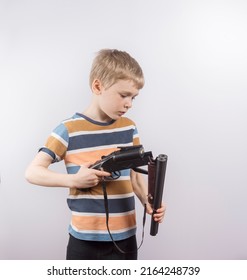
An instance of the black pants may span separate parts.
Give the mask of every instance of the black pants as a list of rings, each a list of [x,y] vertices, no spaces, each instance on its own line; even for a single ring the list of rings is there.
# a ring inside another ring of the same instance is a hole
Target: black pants
[[[124,240],[116,241],[117,245],[126,253],[124,254],[118,251],[118,250],[112,242],[85,241],[77,239],[70,235],[69,242],[68,242],[66,259],[69,260],[137,260],[137,248],[136,237],[134,236]]]

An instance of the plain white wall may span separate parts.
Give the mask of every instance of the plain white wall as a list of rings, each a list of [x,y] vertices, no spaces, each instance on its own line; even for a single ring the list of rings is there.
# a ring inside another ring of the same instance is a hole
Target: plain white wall
[[[236,0],[232,1],[164,0],[149,1],[117,0],[76,0],[14,1],[0,0],[0,32],[1,134],[0,173],[1,177],[0,194],[0,259],[64,259],[67,242],[67,229],[70,218],[66,203],[67,190],[38,187],[28,184],[24,178],[24,170],[52,130],[60,121],[85,108],[90,100],[90,90],[88,84],[88,74],[95,52],[102,48],[115,48],[127,51],[139,61],[145,73],[146,84],[129,115],[137,124],[145,150],[152,150],[154,155],[165,152],[169,157],[165,187],[164,199],[167,204],[167,216],[156,237],[149,236],[149,216],[146,227],[144,244],[139,253],[139,259],[247,259],[247,186],[246,167],[247,149],[246,106],[247,42],[246,38],[247,22],[247,1]],[[142,209],[137,201],[139,226],[138,237],[140,241]],[[51,167],[60,172],[65,172],[63,163]]]

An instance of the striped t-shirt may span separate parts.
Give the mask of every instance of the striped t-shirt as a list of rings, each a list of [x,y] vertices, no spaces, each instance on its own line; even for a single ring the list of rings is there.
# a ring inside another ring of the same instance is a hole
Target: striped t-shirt
[[[109,123],[103,123],[95,121],[81,114],[77,113],[70,118],[64,121],[57,127],[53,131],[47,140],[46,144],[41,150],[53,156],[54,162],[64,160],[68,174],[76,174],[82,165],[89,162],[93,163],[98,160],[103,156],[117,150],[117,147],[126,146],[139,145],[139,140],[138,133],[134,122],[127,118],[122,117]],[[69,207],[72,213],[71,221],[68,232],[76,238],[84,240],[103,241],[109,241],[111,240],[106,227],[106,218],[103,193],[101,183],[99,185],[82,191],[75,188],[71,189],[67,201]],[[121,171],[121,176],[116,180],[107,182],[106,188],[108,196],[109,220],[109,228],[114,240],[122,240],[128,238],[136,233],[136,223],[134,194],[130,179],[130,169]]]

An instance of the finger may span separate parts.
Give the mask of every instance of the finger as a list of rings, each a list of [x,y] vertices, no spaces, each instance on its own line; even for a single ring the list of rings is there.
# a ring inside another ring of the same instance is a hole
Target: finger
[[[92,179],[92,184],[93,186],[97,186],[99,184],[100,180],[99,176],[98,178],[96,175],[94,179]]]
[[[148,202],[146,205],[146,212],[151,215],[153,212],[153,210],[150,204]]]
[[[96,180],[94,186],[97,186],[99,184],[99,180]]]
[[[164,219],[165,218],[157,219],[156,217],[155,221],[159,223],[162,223]]]
[[[156,212],[159,213],[167,211],[166,210],[166,205],[162,204],[160,208],[158,208]]]
[[[95,170],[96,177],[97,176],[103,177],[107,177],[111,176],[111,173],[105,171],[99,170]]]
[[[154,220],[159,222],[163,221],[164,217],[164,213],[160,214],[154,214],[153,216]]]
[[[157,220],[163,219],[164,215],[165,214],[155,214],[153,215],[154,219],[159,219]]]

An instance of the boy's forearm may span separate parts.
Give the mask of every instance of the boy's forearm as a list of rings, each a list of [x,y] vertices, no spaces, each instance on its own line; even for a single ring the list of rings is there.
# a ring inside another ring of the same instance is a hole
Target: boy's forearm
[[[137,173],[133,171],[130,172],[132,172],[131,179],[132,184],[133,188],[134,191],[140,201],[143,205],[147,203],[147,196],[148,194],[147,185],[143,178],[142,174]]]
[[[147,203],[148,199],[147,201],[147,192],[145,190],[141,189],[135,189],[134,191],[140,201],[143,205]]]
[[[32,184],[49,187],[65,187],[69,188],[73,187],[72,181],[72,175],[59,173],[52,171],[44,167],[40,166],[32,166],[26,170],[25,176],[28,182]]]

